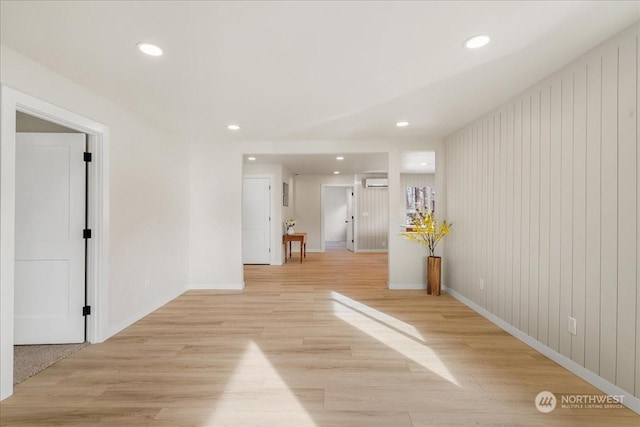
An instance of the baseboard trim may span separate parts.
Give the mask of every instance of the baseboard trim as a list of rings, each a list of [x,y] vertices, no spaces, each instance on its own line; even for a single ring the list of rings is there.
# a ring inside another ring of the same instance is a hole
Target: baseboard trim
[[[411,284],[407,284],[389,283],[388,285],[388,289],[397,290],[426,290],[426,285],[422,283]]]
[[[188,289],[191,290],[244,290],[244,283],[239,284],[190,284]]]
[[[181,295],[184,293],[185,289],[183,289],[173,295],[160,299],[151,306],[124,321],[119,323],[110,329],[109,337],[105,337],[105,340],[117,334],[158,309]]]
[[[388,253],[388,249],[358,249],[354,252],[361,253]]]
[[[454,290],[449,288],[447,293],[472,309],[508,333],[539,352],[608,395],[624,396],[623,404],[631,410],[640,414],[640,399],[632,395],[628,392],[613,384],[551,348],[533,338],[467,298]]]

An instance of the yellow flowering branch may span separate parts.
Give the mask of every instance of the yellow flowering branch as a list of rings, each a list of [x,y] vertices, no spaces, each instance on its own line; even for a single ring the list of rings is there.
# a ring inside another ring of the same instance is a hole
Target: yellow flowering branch
[[[429,251],[429,256],[434,256],[436,247],[440,240],[451,231],[452,224],[443,220],[439,222],[431,211],[426,213],[422,212],[419,209],[412,218],[412,224],[413,232],[408,232],[400,233],[402,236],[407,238],[426,247]]]

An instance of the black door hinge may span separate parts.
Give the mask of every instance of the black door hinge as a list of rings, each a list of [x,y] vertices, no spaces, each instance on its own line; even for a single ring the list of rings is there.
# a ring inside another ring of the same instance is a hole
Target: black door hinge
[[[92,153],[88,152],[84,152],[83,155],[84,155],[83,158],[85,162],[91,162],[92,160]]]
[[[84,229],[83,232],[83,239],[90,239],[91,237],[91,229]]]
[[[84,316],[92,315],[91,314],[91,306],[84,306],[82,310],[83,317]]]

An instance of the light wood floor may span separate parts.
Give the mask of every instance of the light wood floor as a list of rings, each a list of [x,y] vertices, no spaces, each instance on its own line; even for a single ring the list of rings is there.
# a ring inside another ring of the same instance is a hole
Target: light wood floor
[[[292,262],[282,266],[246,266],[246,290],[241,292],[190,291],[100,345],[90,345],[16,387],[14,396],[0,403],[0,425],[129,426],[381,426],[388,427],[446,425],[610,426],[621,425],[639,426],[640,417],[625,409],[557,409],[550,414],[539,413],[533,399],[542,390],[560,393],[591,394],[599,391],[505,333],[446,294],[434,298],[421,291],[387,291],[386,254],[356,254],[333,251],[323,254],[309,253],[304,263]]]

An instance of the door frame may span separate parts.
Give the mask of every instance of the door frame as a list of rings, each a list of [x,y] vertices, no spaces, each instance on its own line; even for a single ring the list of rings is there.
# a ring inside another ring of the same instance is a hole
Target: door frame
[[[274,176],[270,174],[243,174],[242,179],[244,185],[244,179],[268,179],[270,190],[269,189],[270,200],[269,215],[271,219],[269,231],[270,245],[271,250],[270,255],[270,260],[269,265],[281,265],[281,262],[278,262],[276,252],[281,253],[275,250],[275,246],[278,242],[277,238],[277,231],[275,228],[276,220],[274,206],[277,202],[280,196],[276,196],[276,191],[274,191]],[[244,194],[242,194],[243,205],[244,203]],[[241,223],[241,230],[243,230],[244,225]],[[241,257],[244,255],[241,247]],[[276,197],[276,201],[274,201],[274,197]],[[244,206],[241,207],[244,209]]]
[[[354,252],[356,248],[355,239],[356,232],[355,231],[355,217],[356,219],[355,210],[356,205],[355,200],[355,191],[353,187],[345,189],[348,191],[345,191],[347,200],[347,215],[351,214],[350,222],[347,232],[347,250]],[[349,234],[351,235],[351,242],[349,242]],[[350,228],[351,233],[349,233],[349,229]],[[351,204],[350,209],[348,208]]]
[[[244,190],[244,179],[265,179],[269,181],[269,247],[271,251],[269,253],[269,265],[274,265],[274,231],[273,226],[274,222],[273,207],[273,175],[242,175],[242,186]],[[244,216],[244,191],[242,197],[242,209],[241,216]],[[242,258],[244,258],[244,252],[244,248],[242,248]],[[242,224],[241,229],[244,233],[244,224]],[[244,267],[244,259],[242,261]]]
[[[326,188],[330,187],[347,189],[351,187],[354,193],[353,204],[353,222],[352,226],[354,231],[353,234],[354,246],[354,252],[356,252],[357,244],[357,239],[355,231],[356,219],[357,218],[356,211],[356,203],[355,184],[321,184],[321,213],[320,217],[321,227],[320,233],[321,239],[321,252],[325,252],[325,243],[324,239],[325,231],[325,200],[326,196],[325,194]]]
[[[16,112],[22,112],[87,134],[88,146],[93,155],[87,183],[89,192],[88,214],[89,226],[92,230],[92,238],[88,240],[87,255],[87,300],[91,308],[91,314],[87,319],[87,340],[91,343],[99,343],[108,338],[108,290],[109,206],[109,128],[105,125],[4,85],[1,85],[0,93],[0,238],[0,401],[13,394],[14,291],[15,197],[15,182]]]

